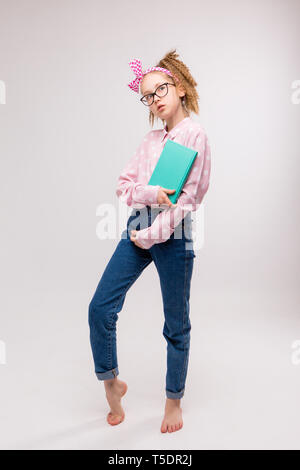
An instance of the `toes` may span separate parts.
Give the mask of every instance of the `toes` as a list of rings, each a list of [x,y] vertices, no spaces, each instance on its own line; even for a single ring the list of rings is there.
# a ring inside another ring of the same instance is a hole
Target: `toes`
[[[168,423],[163,421],[163,422],[161,426],[161,432],[166,433],[164,432],[168,432],[171,433],[181,429],[183,425],[183,422],[181,422],[174,424],[168,424]]]
[[[113,415],[110,411],[107,416],[107,422],[111,425],[116,425],[121,423],[124,419],[124,416],[126,415],[121,416],[117,415]]]
[[[109,424],[115,426],[113,425],[117,425],[121,423],[123,421],[120,419],[115,419],[117,420],[111,419],[109,419],[108,422]]]
[[[182,423],[178,423],[173,425],[168,425],[167,428],[168,428],[168,432],[174,432],[181,429],[183,425]]]
[[[167,426],[163,420],[163,422],[161,426],[161,432],[163,433],[167,432]]]

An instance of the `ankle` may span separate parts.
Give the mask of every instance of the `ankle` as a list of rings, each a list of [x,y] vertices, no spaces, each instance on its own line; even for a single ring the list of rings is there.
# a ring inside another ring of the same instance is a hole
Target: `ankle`
[[[166,398],[166,406],[170,406],[177,407],[175,406],[179,407],[180,405],[180,403],[181,399],[174,399]]]
[[[111,388],[115,386],[118,382],[118,381],[117,377],[116,377],[112,379],[108,379],[104,380],[104,384],[105,388]]]

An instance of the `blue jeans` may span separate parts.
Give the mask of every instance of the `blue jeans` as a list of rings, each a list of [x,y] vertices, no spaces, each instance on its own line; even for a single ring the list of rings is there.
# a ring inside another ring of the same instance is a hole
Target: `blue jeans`
[[[116,248],[103,273],[89,306],[89,313],[88,318],[90,330],[90,340],[93,356],[96,376],[100,380],[112,379],[119,374],[116,341],[116,323],[118,319],[118,314],[122,309],[127,292],[148,265],[154,260],[160,280],[165,321],[163,331],[167,344],[166,397],[176,399],[181,398],[184,394],[189,357],[191,325],[189,315],[190,288],[195,254],[193,248],[193,241],[191,235],[191,213],[189,212],[167,240],[162,243],[155,244],[149,249],[143,249],[135,245],[130,239],[131,230],[139,230],[151,225],[158,214],[162,209],[148,206],[139,209],[134,209],[127,221],[127,228],[122,233],[121,239]]]

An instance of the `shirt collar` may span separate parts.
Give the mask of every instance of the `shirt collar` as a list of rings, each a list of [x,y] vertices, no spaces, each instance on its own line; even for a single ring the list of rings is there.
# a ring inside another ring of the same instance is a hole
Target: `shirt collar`
[[[167,138],[172,140],[185,126],[185,125],[191,121],[191,118],[188,116],[182,120],[176,125],[170,130],[172,131],[167,132],[166,127],[167,129],[167,125],[166,122],[162,130],[161,143],[165,138],[167,135]]]

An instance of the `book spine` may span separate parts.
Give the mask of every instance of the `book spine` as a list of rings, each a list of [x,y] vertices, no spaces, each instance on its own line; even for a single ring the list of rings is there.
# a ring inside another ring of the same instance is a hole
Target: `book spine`
[[[178,192],[173,195],[175,199],[175,201],[171,201],[175,204],[177,201],[181,193],[183,187],[186,181],[190,171],[192,167],[194,162],[197,155],[197,152],[196,155],[193,157],[192,162],[190,166],[187,166],[184,176],[183,176],[179,185]]]

